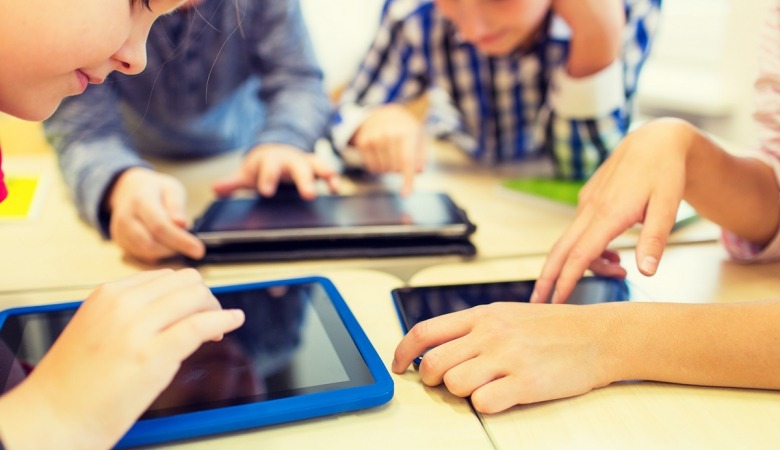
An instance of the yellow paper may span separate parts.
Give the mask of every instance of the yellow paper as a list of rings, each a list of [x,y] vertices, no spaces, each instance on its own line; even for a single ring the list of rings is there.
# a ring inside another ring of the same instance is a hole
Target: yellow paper
[[[0,203],[0,221],[7,221],[26,220],[33,214],[36,195],[41,183],[41,177],[36,175],[20,176],[6,174],[5,181],[8,191],[8,195],[6,199]]]

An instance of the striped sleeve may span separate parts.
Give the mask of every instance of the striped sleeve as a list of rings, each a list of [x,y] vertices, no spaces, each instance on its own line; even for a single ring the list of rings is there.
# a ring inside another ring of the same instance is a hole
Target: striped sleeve
[[[651,42],[656,30],[660,12],[661,0],[626,0],[626,23],[622,55],[614,64],[591,76],[576,80],[568,77],[565,70],[565,58],[558,61],[558,66],[553,68],[547,103],[541,117],[547,120],[543,133],[543,141],[556,166],[558,176],[573,179],[584,179],[593,174],[627,133],[631,118],[632,104],[640,71],[649,53]]]
[[[774,0],[766,24],[760,36],[758,52],[759,60],[759,76],[755,85],[756,93],[756,111],[754,115],[758,128],[760,140],[760,146],[756,156],[773,168],[780,187],[780,0]],[[740,238],[735,235],[724,230],[723,235],[723,242],[731,257],[739,261],[748,262],[776,260],[780,259],[780,229],[772,241],[765,248]]]
[[[390,102],[404,102],[420,97],[427,88],[428,65],[423,43],[430,30],[431,10],[433,4],[427,1],[413,0],[401,0],[393,2],[387,7],[377,34],[356,75],[347,89],[343,94],[334,117],[332,129],[333,144],[338,151],[344,149],[354,133],[373,108]]]

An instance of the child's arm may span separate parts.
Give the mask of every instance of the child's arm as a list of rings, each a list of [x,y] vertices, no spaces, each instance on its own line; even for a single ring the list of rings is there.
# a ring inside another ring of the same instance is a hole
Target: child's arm
[[[247,54],[243,56],[249,61],[250,69],[260,80],[259,94],[265,113],[262,128],[258,130],[250,148],[268,144],[284,144],[309,152],[313,152],[316,141],[325,136],[333,108],[323,85],[323,73],[317,61],[306,24],[298,0],[281,0],[271,2],[249,2],[246,7],[248,11],[243,30]]]
[[[539,126],[543,131],[546,148],[555,163],[558,176],[574,179],[588,178],[609,155],[626,133],[630,124],[633,98],[635,93],[640,70],[648,55],[655,31],[660,9],[660,0],[641,0],[630,2],[616,0],[598,1],[555,0],[552,5],[556,16],[564,20],[570,30],[570,37],[566,37],[558,26],[553,26],[549,31],[546,72],[550,75],[547,100],[540,114]],[[558,58],[559,53],[565,55],[568,47],[568,58]],[[561,42],[568,39],[568,46]]]
[[[571,28],[572,33],[567,64],[567,73],[573,77],[578,78],[592,75],[608,67],[621,55],[626,22],[624,0],[553,0],[553,9]]]
[[[400,105],[420,97],[428,87],[428,62],[421,47],[422,34],[427,33],[421,24],[430,18],[430,5],[420,6],[413,2],[395,2],[388,6],[373,42],[356,75],[342,96],[334,117],[332,129],[333,143],[337,151],[341,152],[351,145],[359,151],[367,169],[375,173],[390,172],[403,172],[405,177],[404,191],[411,190],[412,179],[425,157],[425,149],[419,136],[423,135],[423,128],[418,119]],[[410,10],[413,3],[418,9]]]
[[[43,124],[47,137],[56,151],[61,172],[81,217],[102,233],[105,238],[109,236],[109,218],[102,208],[107,193],[119,174],[133,167],[152,167],[142,159],[132,146],[132,139],[125,127],[119,112],[119,100],[110,83],[102,85],[92,85],[81,95],[64,99],[57,111]]]
[[[776,375],[780,352],[780,301],[754,303],[701,305],[661,303],[609,303],[591,306],[496,303],[438,317],[417,325],[405,336],[396,349],[392,370],[402,374],[415,358],[429,348],[420,365],[420,377],[425,384],[433,386],[444,383],[451,392],[462,397],[470,396],[474,406],[479,412],[494,413],[513,406],[573,396],[622,380],[650,380],[685,384],[773,389],[780,389],[780,379]]]

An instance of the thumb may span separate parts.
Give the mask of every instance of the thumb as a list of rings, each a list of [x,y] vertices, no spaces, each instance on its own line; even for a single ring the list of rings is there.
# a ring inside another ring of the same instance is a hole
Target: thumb
[[[180,186],[176,187],[169,187],[163,190],[162,195],[162,202],[166,212],[174,223],[179,227],[186,228],[187,224],[186,205],[186,191]]]
[[[400,149],[402,153],[402,171],[403,181],[401,193],[404,196],[408,196],[412,193],[414,186],[414,180],[419,162],[418,156],[419,150],[416,145],[416,141],[412,138],[408,138],[401,141],[402,148]]]

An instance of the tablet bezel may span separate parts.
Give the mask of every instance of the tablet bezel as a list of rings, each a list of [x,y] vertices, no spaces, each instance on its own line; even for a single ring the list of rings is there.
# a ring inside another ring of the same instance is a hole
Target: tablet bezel
[[[210,226],[216,216],[220,214],[222,209],[233,203],[240,202],[264,202],[260,197],[220,199],[215,200],[195,223],[192,229],[193,234],[207,245],[224,245],[233,243],[264,242],[281,240],[296,241],[374,238],[381,237],[426,237],[465,238],[475,231],[474,225],[469,221],[466,215],[447,194],[418,192],[411,195],[428,195],[438,199],[453,217],[457,218],[457,222],[438,225],[405,224],[385,225],[340,226],[336,227],[328,226],[267,229],[211,231]],[[309,201],[313,202],[337,199],[337,201],[349,202],[351,198],[393,198],[402,199],[399,194],[383,192],[346,196],[321,196]]]
[[[323,288],[343,325],[343,329],[352,339],[355,348],[360,354],[373,380],[372,384],[341,388],[325,392],[307,393],[284,398],[265,400],[252,403],[221,407],[137,421],[119,442],[117,448],[154,444],[258,427],[333,414],[377,406],[388,402],[393,396],[394,387],[392,379],[384,364],[345,302],[331,281],[323,277],[309,277],[231,285],[211,288],[215,295],[222,293],[315,283]],[[76,309],[81,302],[69,302],[59,304],[14,308],[0,312],[0,328],[10,315],[43,314]]]
[[[406,311],[407,306],[402,298],[402,295],[412,290],[428,290],[452,288],[463,288],[471,286],[477,286],[484,287],[515,283],[521,283],[525,285],[529,291],[529,296],[533,289],[536,280],[530,279],[522,280],[509,280],[474,283],[449,284],[416,286],[409,286],[393,289],[391,295],[397,316],[401,325],[402,331],[406,334],[417,322],[412,323],[410,316]],[[581,278],[577,284],[606,280],[623,282],[625,284],[627,300],[611,300],[608,302],[613,302],[630,301],[631,291],[628,284],[625,280],[609,277],[587,276]],[[501,299],[495,299],[480,304],[486,304],[501,301]],[[597,302],[598,303],[604,303],[607,301]]]

